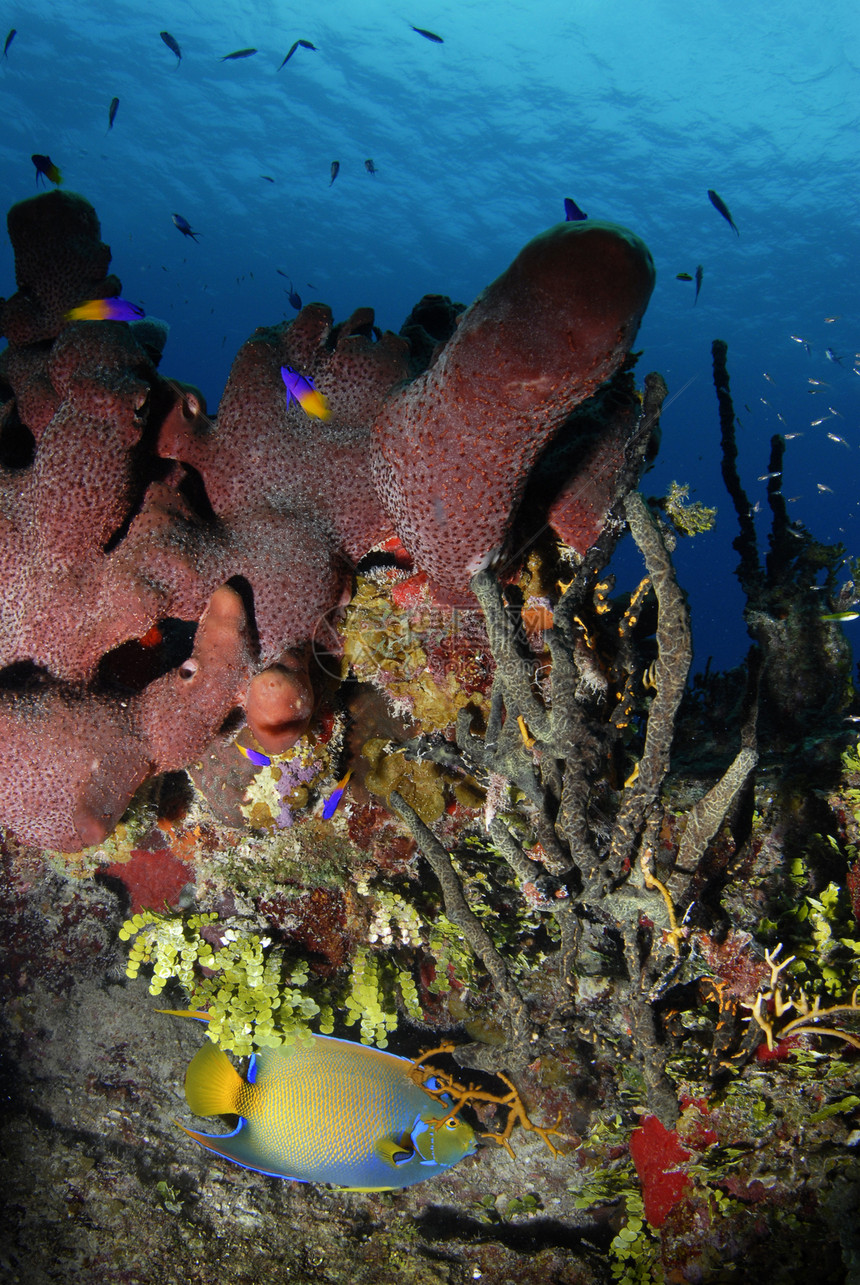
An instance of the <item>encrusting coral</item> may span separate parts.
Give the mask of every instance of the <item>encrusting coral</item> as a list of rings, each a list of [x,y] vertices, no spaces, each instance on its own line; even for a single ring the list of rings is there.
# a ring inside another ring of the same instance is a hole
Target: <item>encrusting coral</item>
[[[300,737],[313,710],[306,645],[347,590],[347,567],[395,527],[416,564],[453,590],[468,592],[469,572],[503,546],[532,464],[574,408],[623,365],[653,287],[653,266],[646,247],[631,233],[605,224],[560,224],[528,244],[508,270],[465,312],[453,337],[434,351],[429,370],[416,378],[408,340],[389,333],[374,340],[373,313],[363,308],[338,327],[323,304],[307,305],[293,322],[257,331],[238,353],[216,420],[211,420],[197,391],[158,375],[151,333],[124,321],[67,321],[67,312],[89,299],[119,295],[94,210],[80,197],[54,190],[14,206],[9,218],[19,292],[0,302],[0,332],[10,343],[0,359],[0,722],[3,750],[0,820],[23,841],[71,852],[108,834],[136,789],[148,777],[199,759],[229,718],[232,731],[243,714],[265,750],[280,754]],[[606,458],[596,435],[582,463],[591,488],[603,462],[605,511],[614,496],[614,469],[629,420],[606,421]],[[287,365],[311,378],[332,409],[329,419],[310,418],[294,400],[287,406],[281,368]]]

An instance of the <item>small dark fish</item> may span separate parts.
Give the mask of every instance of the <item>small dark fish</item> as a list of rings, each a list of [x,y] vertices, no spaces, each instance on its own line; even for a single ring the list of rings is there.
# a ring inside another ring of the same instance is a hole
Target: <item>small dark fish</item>
[[[275,180],[272,178],[271,174],[261,174],[260,177],[265,179],[267,183],[274,183]]]
[[[167,31],[161,31],[160,36],[165,44],[176,56],[178,60],[177,67],[182,58],[182,53],[179,44],[171,34]]]
[[[49,180],[58,185],[62,183],[62,176],[57,166],[52,163],[50,156],[38,154],[32,154],[31,159],[35,166],[36,170],[36,182],[38,187],[40,178]]]
[[[173,213],[172,220],[177,229],[185,236],[197,240],[198,234],[192,230],[187,220],[181,214]]]
[[[299,47],[302,47],[314,51],[318,48],[306,39],[298,39],[293,44],[277,70],[280,70],[290,59]]]
[[[17,29],[11,28],[6,38],[3,51],[3,56],[7,57],[8,50],[17,33]]]
[[[735,231],[739,237],[739,231],[734,222],[727,206],[718,194],[713,189],[708,189],[707,194],[714,208],[722,215]]]
[[[429,40],[436,43],[444,43],[443,38],[437,34],[428,30],[420,28],[410,24],[412,30]]]
[[[588,218],[587,214],[581,210],[581,209],[572,198],[564,198],[565,217],[566,221],[583,221]]]
[[[245,48],[230,53],[222,57],[220,61],[244,59],[253,55],[258,52],[256,48]]]
[[[290,281],[290,288],[288,293],[289,301],[292,307],[299,311],[302,307],[302,301],[300,296],[294,289],[292,281]]]
[[[686,272],[681,272],[676,275],[676,280],[687,282],[692,282],[694,279],[692,275]]]
[[[696,288],[694,302],[694,307],[699,295],[703,278],[703,265],[698,265],[696,270],[695,277]]]
[[[369,158],[365,160],[365,167],[368,173],[374,176],[378,173],[373,160]]]
[[[340,166],[340,161],[332,161],[330,169],[331,176],[330,181],[330,187],[338,176]]]
[[[117,113],[119,105],[119,101],[118,97],[114,97],[111,101],[109,109],[109,119],[108,132],[112,129]]]

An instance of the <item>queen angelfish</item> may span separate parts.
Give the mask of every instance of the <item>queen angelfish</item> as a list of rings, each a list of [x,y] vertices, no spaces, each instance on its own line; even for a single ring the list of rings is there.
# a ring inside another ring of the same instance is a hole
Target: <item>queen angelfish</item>
[[[197,1115],[232,1114],[241,1117],[233,1133],[213,1135],[184,1130],[210,1151],[261,1173],[299,1181],[327,1183],[343,1189],[374,1191],[406,1187],[443,1172],[477,1149],[476,1135],[470,1126],[449,1113],[450,1103],[425,1091],[422,1083],[434,1088],[433,1074],[422,1070],[423,1082],[415,1076],[415,1063],[369,1046],[315,1034],[285,1046],[265,1049],[253,1055],[244,1081],[225,1054],[209,1042],[198,1051],[187,1069],[185,1088],[189,1108]]]

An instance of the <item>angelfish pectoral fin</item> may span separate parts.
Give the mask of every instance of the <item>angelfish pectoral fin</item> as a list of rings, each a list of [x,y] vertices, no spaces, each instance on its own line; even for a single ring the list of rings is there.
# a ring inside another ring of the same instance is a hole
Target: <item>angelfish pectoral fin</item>
[[[414,1124],[410,1138],[415,1151],[419,1158],[419,1163],[424,1166],[436,1165],[434,1150],[434,1137],[433,1126],[418,1115]]]
[[[374,1145],[375,1152],[384,1162],[395,1167],[406,1163],[415,1155],[413,1151],[391,1138],[380,1138]]]

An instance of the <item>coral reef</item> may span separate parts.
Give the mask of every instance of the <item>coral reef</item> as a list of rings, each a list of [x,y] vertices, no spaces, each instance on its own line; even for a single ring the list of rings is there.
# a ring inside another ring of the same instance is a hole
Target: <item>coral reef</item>
[[[131,326],[59,324],[70,295],[108,271],[95,224],[54,293],[11,301],[0,447],[8,574],[21,577],[4,605],[4,795],[24,821],[98,837],[134,784],[154,774],[112,836],[86,855],[36,854],[7,832],[0,846],[0,1057],[4,1075],[3,1154],[16,1197],[0,1212],[0,1270],[13,1281],[173,1279],[246,1283],[264,1276],[434,1285],[641,1282],[852,1280],[860,1268],[860,1093],[860,772],[854,687],[838,616],[856,591],[837,579],[845,555],[789,521],[775,485],[769,557],[761,558],[739,472],[724,347],[714,346],[726,484],[739,521],[740,576],[757,645],[743,671],[688,680],[691,628],[671,555],[678,535],[707,541],[713,508],[686,504],[682,483],[655,499],[638,489],[657,437],[665,384],[652,374],[637,393],[629,361],[547,435],[505,452],[522,475],[490,488],[495,565],[468,577],[457,505],[416,509],[384,475],[397,450],[376,462],[392,514],[386,514],[369,465],[377,423],[389,450],[395,404],[416,434],[427,427],[418,400],[436,386],[453,399],[486,386],[451,382],[469,370],[481,303],[465,314],[441,296],[422,301],[400,338],[373,340],[369,313],[336,328],[319,304],[245,345],[214,424],[194,391],[162,380]],[[486,1147],[419,1193],[332,1193],[230,1168],[190,1147],[171,1123],[196,1036],[154,1009],[206,1008],[209,1036],[239,1057],[320,1030],[393,1048],[435,1074],[438,1093],[485,1131]],[[266,577],[281,574],[269,548],[254,560],[247,494],[261,498],[252,521],[317,582],[297,589],[295,627]],[[362,441],[363,471],[339,501],[321,480],[312,524],[302,526],[314,442],[337,454],[343,470]],[[85,456],[91,439],[104,457],[67,471],[89,531],[68,533],[35,484],[59,485],[65,438]],[[333,413],[318,424],[285,404],[276,363],[287,359],[314,376]],[[317,704],[311,722],[306,618],[320,594],[332,654],[315,672]],[[628,532],[645,565],[638,587],[616,593],[613,551]],[[347,566],[395,518],[417,566],[392,536],[360,561],[351,602],[343,601]],[[444,520],[460,561],[441,589],[434,570]],[[27,582],[28,559],[50,567],[60,601]],[[570,239],[551,233],[533,250],[539,264]],[[461,406],[482,468],[481,425]],[[107,621],[115,631],[107,657],[97,641]],[[178,767],[209,786],[216,810]],[[127,616],[108,610],[120,584]],[[498,293],[488,290],[487,316],[500,316]],[[282,433],[294,466],[272,446]],[[252,452],[267,477],[253,486]],[[334,783],[352,775],[336,809]]]
[[[4,1156],[18,1196],[3,1209],[3,1270],[37,1285],[82,1274],[114,1281],[135,1274],[247,1283],[262,1272],[349,1281],[626,1283],[742,1279],[845,1281],[858,1271],[860,993],[860,755],[838,700],[820,715],[813,743],[787,725],[779,738],[757,737],[755,686],[707,678],[690,693],[688,608],[671,564],[676,525],[704,529],[706,514],[687,522],[677,494],[646,500],[636,482],[658,427],[662,383],[648,379],[601,536],[583,556],[545,536],[516,575],[481,573],[472,581],[481,616],[442,611],[426,579],[378,557],[339,623],[357,682],[334,660],[318,726],[268,766],[229,752],[250,778],[246,827],[218,825],[195,794],[155,783],[102,851],[112,864],[91,880],[92,858],[39,858],[5,840],[0,888]],[[186,1145],[171,1122],[195,1041],[127,973],[145,975],[161,1006],[205,1005],[212,1036],[242,1054],[320,1025],[342,1037],[385,1043],[422,1065],[428,1044],[447,1047],[437,1087],[486,1131],[486,1147],[419,1194],[330,1193],[228,1168]],[[633,592],[614,593],[611,555],[623,531],[631,532],[647,573]],[[348,765],[354,773],[338,811],[323,817],[319,802]],[[445,659],[474,689],[470,701],[445,686]],[[785,593],[806,592],[803,561],[782,579]],[[255,1256],[225,1252],[224,1243],[246,1245],[252,1232]],[[292,825],[275,824],[286,802]],[[121,879],[134,906],[115,896]]]
[[[406,328],[417,344],[389,333],[376,338],[372,311],[363,308],[338,327],[322,304],[307,305],[293,322],[258,330],[237,355],[216,419],[209,419],[200,393],[158,374],[151,332],[123,322],[66,320],[85,299],[119,294],[94,211],[82,197],[56,190],[16,205],[9,216],[19,290],[0,304],[0,331],[10,343],[0,359],[0,580],[0,662],[4,771],[0,817],[21,839],[68,851],[96,842],[109,832],[139,784],[154,774],[199,760],[225,723],[234,731],[242,716],[268,753],[283,753],[305,730],[313,705],[306,647],[348,589],[346,569],[395,527],[418,566],[452,589],[467,590],[469,572],[503,544],[534,460],[577,407],[622,366],[654,284],[648,249],[630,232],[604,224],[560,225],[532,241],[462,317],[455,333],[432,352],[424,323],[450,330],[437,305],[417,310]],[[586,545],[596,538],[612,499],[630,417],[608,417],[567,472],[602,481],[603,502],[580,532]],[[301,370],[325,399],[331,414],[314,419],[293,399],[287,406],[281,369]],[[478,527],[471,496],[480,497]]]

